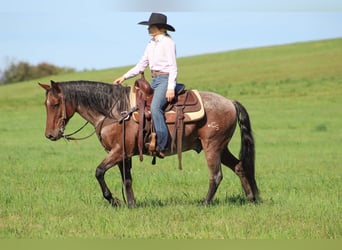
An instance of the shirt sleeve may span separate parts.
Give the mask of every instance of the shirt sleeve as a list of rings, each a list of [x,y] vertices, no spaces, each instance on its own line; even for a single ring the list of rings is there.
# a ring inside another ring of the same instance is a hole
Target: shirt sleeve
[[[147,46],[145,50],[144,54],[138,63],[131,69],[126,73],[124,75],[125,79],[128,79],[134,77],[145,70],[149,64],[148,56],[148,52],[149,46]]]
[[[176,59],[176,46],[173,40],[172,39],[168,39],[169,41],[169,45],[168,43],[166,54],[169,65],[169,70],[168,89],[175,89],[176,84],[177,80],[177,75],[178,73]]]

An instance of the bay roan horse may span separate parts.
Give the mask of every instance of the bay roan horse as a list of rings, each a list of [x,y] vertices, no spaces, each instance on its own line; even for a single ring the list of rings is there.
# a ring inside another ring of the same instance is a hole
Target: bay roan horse
[[[129,207],[135,206],[135,202],[132,185],[131,166],[131,158],[139,153],[137,144],[138,138],[138,125],[130,116],[125,122],[119,122],[122,117],[122,112],[130,109],[129,95],[131,87],[96,82],[84,81],[56,82],[51,81],[51,86],[39,83],[46,91],[46,99],[45,103],[47,114],[45,136],[50,140],[55,141],[63,137],[65,127],[70,119],[76,112],[94,126],[97,135],[101,143],[108,153],[107,157],[97,166],[95,175],[99,183],[104,197],[114,206],[120,204],[119,198],[113,196],[106,183],[104,177],[106,171],[115,165],[119,166],[126,193],[127,201]],[[209,172],[209,188],[205,200],[205,204],[209,204],[212,200],[223,177],[221,163],[233,170],[240,180],[248,201],[256,201],[258,194],[258,190],[255,178],[255,151],[249,116],[246,110],[239,102],[230,100],[217,94],[208,92],[199,92],[204,104],[205,116],[196,122],[185,124],[184,131],[182,150],[187,151],[193,149],[199,152],[204,151]],[[234,132],[238,122],[241,132],[241,147],[239,159],[232,154],[227,147]],[[173,135],[173,126],[169,125],[170,135]],[[166,151],[166,156],[174,154]]]

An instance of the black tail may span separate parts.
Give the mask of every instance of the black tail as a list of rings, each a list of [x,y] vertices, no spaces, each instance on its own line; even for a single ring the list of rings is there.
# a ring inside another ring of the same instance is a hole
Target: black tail
[[[254,194],[256,197],[258,194],[258,190],[257,185],[255,179],[255,146],[251,128],[250,119],[247,111],[243,105],[237,101],[233,101],[237,111],[237,118],[241,133],[241,147],[239,157],[241,161],[243,167],[246,172],[246,176],[249,181]]]

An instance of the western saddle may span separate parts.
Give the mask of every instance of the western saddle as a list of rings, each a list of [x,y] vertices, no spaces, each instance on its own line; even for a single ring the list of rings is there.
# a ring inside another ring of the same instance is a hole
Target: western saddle
[[[197,90],[185,90],[185,84],[177,84],[175,90],[175,97],[173,101],[166,106],[165,111],[165,119],[167,124],[174,124],[173,134],[171,136],[172,140],[171,145],[171,153],[176,147],[179,161],[179,169],[182,169],[181,158],[182,160],[182,141],[184,130],[184,123],[193,122],[200,119],[204,116],[204,111],[203,104]],[[141,78],[136,80],[132,91],[135,93],[135,102],[137,111],[132,114],[133,120],[139,124],[138,135],[138,147],[141,162],[143,159],[143,153],[149,152],[148,153],[153,156],[152,164],[155,164],[156,148],[156,134],[154,130],[152,116],[151,117],[150,107],[154,91],[144,76],[144,72],[141,72]]]

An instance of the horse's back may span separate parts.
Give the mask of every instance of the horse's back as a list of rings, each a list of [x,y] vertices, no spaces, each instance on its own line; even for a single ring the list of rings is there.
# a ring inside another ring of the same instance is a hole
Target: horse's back
[[[235,117],[236,113],[236,110],[233,101],[216,93],[210,92],[206,92],[202,91],[201,90],[200,95],[204,104],[205,111],[210,113],[212,112],[216,113],[217,112],[222,114],[225,113],[228,115],[233,116]]]

